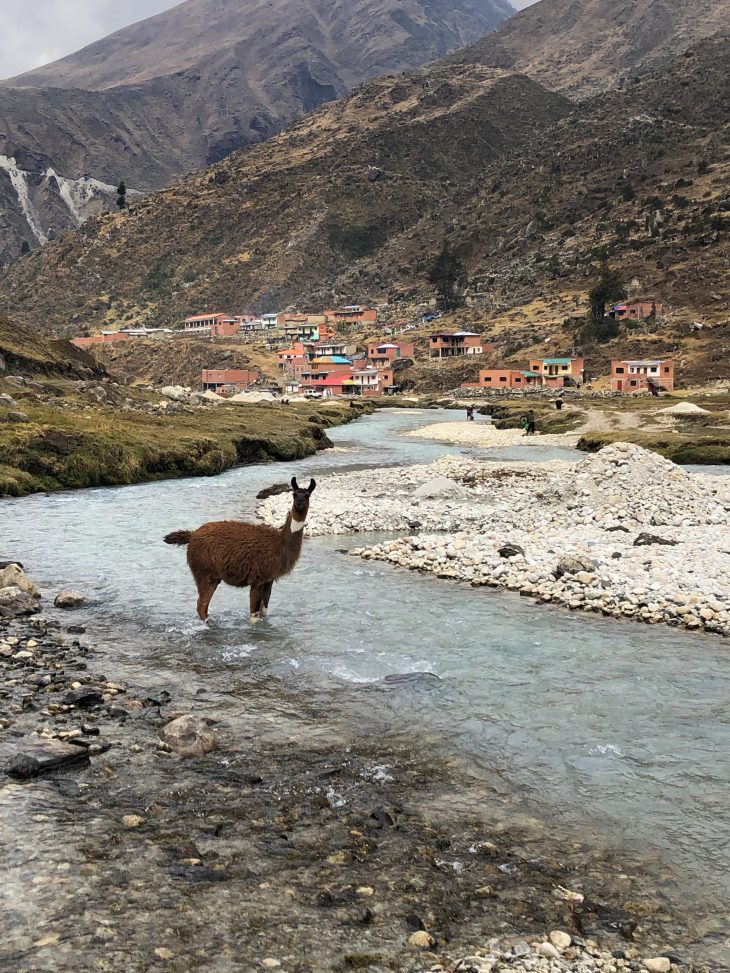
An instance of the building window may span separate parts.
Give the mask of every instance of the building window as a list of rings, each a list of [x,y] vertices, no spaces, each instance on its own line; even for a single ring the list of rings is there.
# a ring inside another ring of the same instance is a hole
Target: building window
[[[506,382],[507,380],[507,378],[503,376],[500,376],[499,381],[502,382]]]
[[[615,372],[616,370],[616,374],[624,374],[625,369],[623,368],[625,367],[616,367]]]
[[[516,384],[522,383],[522,378],[518,377],[514,379],[515,383]]]
[[[665,366],[664,369],[665,374],[667,374],[670,372],[670,368],[669,366]]]

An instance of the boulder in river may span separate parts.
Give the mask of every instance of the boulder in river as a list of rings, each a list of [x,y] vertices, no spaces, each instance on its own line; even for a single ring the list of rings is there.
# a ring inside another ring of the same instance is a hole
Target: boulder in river
[[[176,753],[184,757],[202,756],[217,749],[219,745],[217,738],[205,720],[191,715],[184,715],[175,719],[160,730],[159,735],[162,741],[166,744]]]
[[[54,605],[59,608],[66,609],[74,609],[87,604],[88,599],[83,594],[71,591],[61,591],[56,597],[54,601]]]
[[[18,564],[12,563],[0,570],[0,589],[11,587],[16,587],[32,598],[40,598],[40,593],[34,584]]]
[[[506,543],[499,548],[498,553],[503,558],[512,558],[520,555],[524,555],[525,551],[521,546],[513,543]]]

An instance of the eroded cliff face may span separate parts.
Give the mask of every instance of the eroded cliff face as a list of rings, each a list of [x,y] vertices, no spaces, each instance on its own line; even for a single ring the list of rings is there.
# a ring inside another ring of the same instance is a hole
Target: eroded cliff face
[[[245,6],[233,0],[188,0],[168,11],[118,32],[69,57],[0,85],[0,262],[16,257],[26,245],[34,248],[95,213],[114,207],[114,189],[123,178],[129,189],[144,192],[166,185],[173,177],[222,160],[233,151],[265,140],[295,119],[374,76],[415,67],[480,38],[513,12],[507,0],[348,0],[336,5],[320,0],[303,5],[295,0],[251,0]]]

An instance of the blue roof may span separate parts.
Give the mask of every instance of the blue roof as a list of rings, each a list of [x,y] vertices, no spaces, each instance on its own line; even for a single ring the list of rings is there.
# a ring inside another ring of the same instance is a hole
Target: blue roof
[[[330,362],[335,363],[345,364],[351,362],[350,358],[338,355],[330,356]]]

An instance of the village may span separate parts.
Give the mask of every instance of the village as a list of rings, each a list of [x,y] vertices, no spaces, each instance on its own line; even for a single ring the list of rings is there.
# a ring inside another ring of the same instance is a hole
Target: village
[[[259,388],[275,395],[307,399],[391,396],[404,390],[398,379],[399,372],[419,359],[415,340],[402,340],[398,333],[426,327],[439,318],[440,314],[425,314],[418,324],[384,325],[377,307],[350,305],[317,313],[281,312],[233,315],[222,312],[207,312],[186,317],[177,328],[128,328],[72,338],[74,346],[88,350],[101,345],[143,338],[199,337],[247,342],[260,341],[276,360],[278,378],[273,381],[256,368],[204,368],[200,374],[200,392],[226,399]],[[588,375],[584,357],[529,357],[524,369],[511,367],[477,368],[472,380],[461,383],[457,391],[463,397],[586,388],[590,391],[597,378]],[[612,359],[609,383],[601,384],[615,394],[647,392],[654,395],[675,389],[675,364],[671,358]],[[429,331],[421,357],[434,362],[482,357],[495,351],[496,343],[477,331]],[[644,321],[663,314],[663,305],[650,298],[614,305],[608,315],[615,320]],[[363,340],[357,336],[379,328],[384,337]]]

